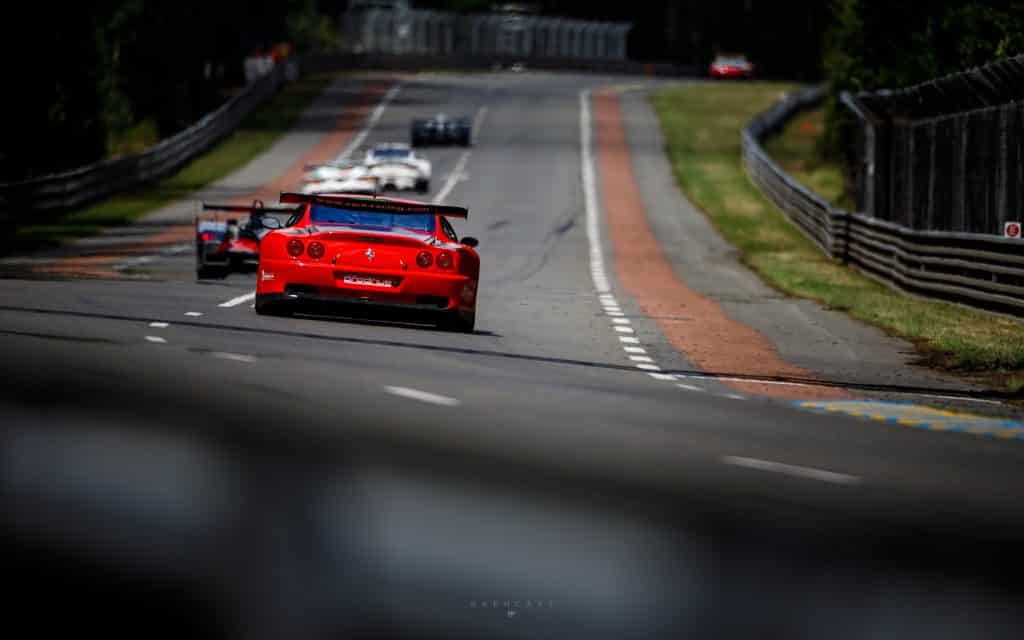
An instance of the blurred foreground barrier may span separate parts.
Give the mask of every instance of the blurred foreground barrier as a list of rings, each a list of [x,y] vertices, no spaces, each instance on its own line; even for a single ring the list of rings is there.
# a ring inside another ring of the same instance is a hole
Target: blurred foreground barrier
[[[751,121],[742,133],[744,165],[751,179],[772,202],[808,237],[832,258],[852,265],[871,277],[909,292],[1016,315],[1024,316],[1024,245],[1021,241],[990,234],[912,229],[893,222],[837,208],[798,182],[771,159],[760,145],[764,138],[782,129],[796,113],[821,103],[825,96],[825,87],[818,86],[788,96]]]
[[[292,58],[253,80],[242,92],[186,129],[140,153],[103,161],[68,171],[17,182],[0,183],[0,221],[38,212],[73,209],[170,174],[236,129],[244,118],[267,99],[274,95],[288,77],[294,77],[298,60]]]

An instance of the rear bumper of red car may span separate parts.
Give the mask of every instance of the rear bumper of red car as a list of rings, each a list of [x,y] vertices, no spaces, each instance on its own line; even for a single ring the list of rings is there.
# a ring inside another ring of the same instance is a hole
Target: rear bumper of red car
[[[749,70],[731,68],[729,69],[710,69],[710,76],[714,78],[747,78],[752,76],[752,72]]]
[[[257,296],[264,300],[304,302],[368,307],[366,306],[414,311],[433,311],[474,310],[476,305],[477,281],[463,274],[421,270],[414,266],[408,269],[376,269],[366,266],[355,267],[294,261],[262,260],[257,276]],[[364,285],[344,282],[346,275],[388,281],[392,286]]]

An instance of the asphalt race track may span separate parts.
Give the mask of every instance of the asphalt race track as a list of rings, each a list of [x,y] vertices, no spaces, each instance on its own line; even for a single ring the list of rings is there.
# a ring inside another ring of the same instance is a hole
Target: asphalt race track
[[[407,78],[365,141],[407,140],[409,120],[438,112],[475,117],[479,127],[472,148],[427,148],[434,165],[430,197],[470,207],[470,218],[455,230],[480,239],[482,273],[476,334],[466,335],[366,318],[257,316],[251,307],[254,273],[197,283],[192,254],[162,255],[118,280],[0,279],[3,531],[8,535],[9,580],[19,585],[23,616],[43,635],[69,618],[27,613],[44,600],[73,618],[75,627],[119,634],[215,635],[228,631],[250,637],[726,638],[1020,638],[1022,581],[1009,568],[1024,531],[1024,442],[924,431],[798,409],[791,402],[742,393],[710,378],[679,386],[635,366],[594,286],[581,165],[580,90],[643,79],[530,73],[428,74]],[[696,369],[668,345],[609,274],[617,302],[642,343],[672,372]]]

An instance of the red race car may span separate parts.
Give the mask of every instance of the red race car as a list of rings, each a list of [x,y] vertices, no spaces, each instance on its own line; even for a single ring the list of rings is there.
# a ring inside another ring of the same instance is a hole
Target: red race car
[[[404,319],[413,316],[427,319],[446,329],[465,332],[474,330],[480,264],[475,237],[458,238],[448,219],[469,217],[467,208],[431,204],[410,200],[374,196],[284,193],[279,197],[282,204],[301,204],[287,227],[271,232],[262,238],[258,269],[255,308],[259,314],[288,315],[301,305],[353,310],[368,306],[378,315],[396,314]]]
[[[739,55],[718,55],[709,67],[709,73],[712,78],[719,78],[723,79],[732,78],[748,78],[752,77],[754,70],[753,64],[748,61],[745,56]]]
[[[203,204],[203,211],[214,212],[249,213],[248,217],[241,225],[236,217],[221,219],[217,213],[195,218],[196,240],[196,272],[199,279],[224,277],[230,272],[255,267],[258,261],[261,238],[272,229],[280,226],[280,220],[275,219],[268,227],[263,223],[273,217],[267,214],[295,214],[296,208],[265,207],[261,201],[255,200],[251,206],[237,205]]]

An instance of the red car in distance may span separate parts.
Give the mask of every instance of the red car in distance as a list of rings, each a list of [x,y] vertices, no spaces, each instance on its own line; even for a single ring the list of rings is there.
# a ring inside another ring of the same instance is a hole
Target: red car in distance
[[[448,219],[469,217],[466,208],[378,196],[286,193],[279,198],[282,204],[300,204],[288,226],[270,232],[261,239],[255,305],[258,314],[289,315],[301,307],[355,311],[362,307],[371,309],[378,315],[426,319],[445,329],[464,332],[474,331],[480,263],[475,237],[458,238]]]
[[[709,73],[712,78],[724,79],[737,78],[748,78],[752,77],[754,70],[754,66],[744,55],[719,55],[714,59],[709,68]]]
[[[233,271],[239,271],[247,268],[254,269],[257,265],[261,238],[271,229],[263,224],[274,215],[284,214],[286,217],[294,213],[294,208],[265,207],[261,200],[255,200],[251,206],[224,204],[203,204],[204,215],[195,217],[196,269],[198,279],[223,278]],[[240,224],[237,215],[224,219],[218,213],[249,214]],[[276,219],[273,224],[281,222]]]

